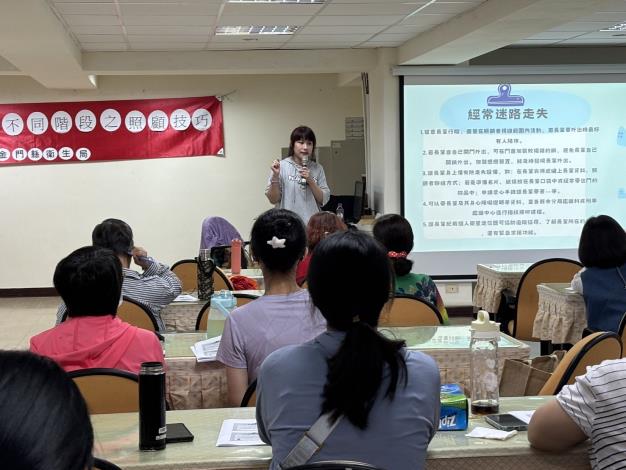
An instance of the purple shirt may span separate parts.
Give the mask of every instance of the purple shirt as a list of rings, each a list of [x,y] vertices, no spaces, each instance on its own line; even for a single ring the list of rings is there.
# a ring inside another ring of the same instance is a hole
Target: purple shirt
[[[238,239],[243,240],[236,228],[225,219],[221,217],[206,217],[202,224],[201,242],[200,249],[210,249],[215,246],[229,245],[233,239]]]
[[[266,295],[234,310],[226,320],[216,359],[229,367],[247,370],[249,383],[256,379],[258,369],[265,358],[274,351],[284,346],[301,344],[310,340],[326,330],[326,321],[312,303],[307,290],[301,290],[290,294],[278,295]]]

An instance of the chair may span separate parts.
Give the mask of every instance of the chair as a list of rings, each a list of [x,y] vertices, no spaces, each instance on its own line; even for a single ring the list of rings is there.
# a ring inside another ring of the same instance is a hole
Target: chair
[[[573,384],[577,376],[584,375],[588,366],[599,365],[602,361],[610,359],[619,359],[622,355],[622,345],[619,336],[613,332],[596,332],[578,341],[565,355],[551,376],[539,392],[539,395],[554,395],[560,392],[563,386]]]
[[[122,320],[130,324],[140,328],[155,332],[159,329],[156,320],[150,311],[146,307],[131,299],[125,296],[124,295],[122,304],[118,307],[117,316]]]
[[[182,286],[182,291],[187,292],[194,292],[198,290],[197,280],[198,272],[197,261],[193,259],[185,259],[175,262],[171,269],[174,272],[181,282]]]
[[[196,331],[206,331],[207,328],[208,314],[210,306],[210,300],[204,304],[199,313],[196,322]],[[233,294],[236,300],[237,307],[244,305],[259,297],[252,294],[241,293],[237,293],[236,290]]]
[[[226,275],[220,268],[216,267],[213,273],[213,285],[214,291],[225,290],[229,290],[234,291],[234,287],[233,285]]]
[[[622,343],[623,348],[625,343],[626,345],[626,311],[620,322],[618,329],[618,334],[622,342]],[[624,350],[621,357],[625,357],[626,353]]]
[[[72,371],[67,374],[75,382],[87,404],[90,414],[105,414],[131,412],[138,412],[139,406],[138,375],[118,369],[102,368],[94,368]]]
[[[94,458],[93,467],[92,465],[92,470],[121,470],[121,468],[117,466],[106,460],[98,458]]]
[[[364,463],[349,461],[341,461],[323,461],[291,467],[286,470],[384,470],[379,467],[375,467],[371,465]]]
[[[256,389],[257,381],[256,379],[251,383],[250,383],[243,397],[241,402],[240,407],[254,407],[256,404]]]
[[[395,294],[394,298],[389,301],[387,307],[380,316],[379,322],[379,326],[384,327],[428,326],[435,326],[442,325],[443,321],[441,315],[435,306],[429,302],[411,295],[399,294]]]
[[[509,330],[515,338],[528,341],[540,341],[532,336],[533,325],[538,308],[538,299],[537,284],[543,283],[570,282],[574,276],[583,266],[577,261],[561,258],[550,258],[538,262],[529,267],[522,276],[517,290],[512,327],[509,324]]]

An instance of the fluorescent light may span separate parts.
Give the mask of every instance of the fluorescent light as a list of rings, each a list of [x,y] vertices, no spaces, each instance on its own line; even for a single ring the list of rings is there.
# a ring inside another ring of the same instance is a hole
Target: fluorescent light
[[[626,31],[626,22],[622,22],[614,25],[608,28],[605,28],[598,31],[605,32],[622,31]]]
[[[323,4],[327,0],[228,0],[229,3],[270,3],[274,4],[278,3],[278,4],[282,3],[287,4]]]
[[[298,30],[298,26],[286,26],[280,25],[274,26],[242,25],[240,26],[218,26],[216,29],[216,35],[288,35],[292,34]]]

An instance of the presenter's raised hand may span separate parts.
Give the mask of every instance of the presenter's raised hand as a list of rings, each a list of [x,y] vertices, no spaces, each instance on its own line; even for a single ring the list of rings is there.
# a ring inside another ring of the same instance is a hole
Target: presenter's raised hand
[[[280,161],[276,159],[272,163],[271,167],[272,173],[272,179],[277,180],[278,180],[280,173]]]

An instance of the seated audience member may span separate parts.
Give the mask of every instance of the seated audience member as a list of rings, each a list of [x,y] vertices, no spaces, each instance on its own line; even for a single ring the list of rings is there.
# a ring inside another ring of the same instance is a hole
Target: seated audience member
[[[160,331],[164,330],[164,325],[159,312],[180,294],[182,289],[180,279],[165,265],[148,256],[145,249],[134,246],[133,233],[129,225],[119,219],[106,219],[95,227],[92,233],[92,242],[94,246],[112,250],[119,258],[123,268],[124,279],[121,294],[147,307],[156,320]],[[62,321],[66,311],[66,306],[62,302],[57,312],[57,325]],[[131,259],[144,270],[142,274],[130,269]]]
[[[222,217],[208,217],[203,220],[202,226],[200,250],[208,250],[217,267],[224,269],[230,269],[230,245],[232,240],[236,239],[243,240],[240,234],[232,224]],[[241,268],[247,268],[247,258],[242,244]],[[228,248],[217,249],[211,252],[211,248],[228,246]]]
[[[256,414],[260,437],[272,447],[272,461],[270,469],[275,470],[303,436],[322,414],[327,414],[333,422],[340,421],[311,461],[346,460],[363,462],[382,468],[397,470],[424,469],[427,446],[438,429],[440,404],[439,396],[440,378],[438,367],[432,358],[420,352],[405,350],[405,341],[386,338],[377,331],[378,318],[389,297],[393,277],[386,253],[379,243],[367,234],[348,231],[336,233],[321,241],[314,251],[309,268],[309,290],[313,303],[327,320],[328,330],[309,342],[280,349],[272,353],[261,366],[257,384]],[[338,295],[337,289],[348,277],[362,288],[353,295]]]
[[[31,338],[30,343],[30,351],[51,358],[67,371],[90,368],[116,368],[138,374],[142,362],[153,361],[164,362],[163,350],[154,332],[138,328],[124,322],[117,318],[116,313],[121,296],[123,278],[122,267],[119,259],[111,250],[89,246],[78,249],[59,262],[54,273],[54,285],[68,308],[68,319],[55,327]]]
[[[92,468],[93,431],[86,405],[78,389],[71,379],[51,360],[23,351],[0,351],[0,451],[2,468],[14,470],[84,470]]]
[[[584,268],[576,274],[571,284],[572,288],[577,292],[583,295],[586,305],[587,327],[594,331],[610,331],[617,332],[622,317],[626,311],[626,233],[616,220],[606,215],[588,218],[583,227],[579,243],[578,256]]]
[[[388,255],[391,260],[395,274],[396,293],[412,295],[425,300],[436,306],[442,317],[444,324],[448,324],[448,315],[439,292],[433,280],[427,274],[419,274],[410,272],[414,262],[407,258],[414,246],[414,238],[412,229],[409,223],[404,217],[394,214],[387,214],[376,220],[373,230],[373,235],[388,251]]]
[[[307,239],[307,252],[305,256],[298,265],[296,275],[296,281],[300,286],[306,281],[309,263],[314,249],[321,240],[327,236],[337,231],[343,231],[347,230],[346,224],[335,214],[331,212],[319,212],[311,216],[307,225],[306,231]]]
[[[626,415],[624,404],[626,397],[626,390],[623,385],[626,381],[626,359],[604,361],[599,365],[588,367],[586,375],[577,377],[574,384],[564,386],[555,399],[543,405],[535,411],[528,428],[528,439],[532,446],[542,450],[561,452],[590,438],[591,444],[589,453],[592,470],[623,468],[626,454],[626,441],[624,437],[626,430]]]
[[[303,257],[305,249],[305,228],[299,216],[287,209],[272,209],[260,215],[254,223],[251,233],[251,247],[254,258],[259,262],[264,277],[265,295],[233,311],[226,320],[216,359],[226,366],[229,400],[234,407],[239,405],[249,384],[256,379],[258,367],[271,352],[283,346],[302,343],[315,337],[326,328],[325,321],[311,304],[308,291],[299,287],[295,281],[296,265]]]

